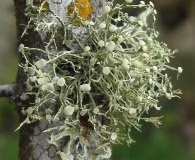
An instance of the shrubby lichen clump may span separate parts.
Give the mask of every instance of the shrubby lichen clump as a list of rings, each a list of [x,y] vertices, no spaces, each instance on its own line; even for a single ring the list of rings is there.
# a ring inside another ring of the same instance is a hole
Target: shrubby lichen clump
[[[158,98],[164,96],[170,99],[177,96],[180,92],[179,90],[173,90],[170,78],[166,72],[169,69],[177,71],[179,75],[182,71],[182,67],[174,68],[169,65],[169,60],[175,52],[168,49],[166,44],[157,41],[158,33],[153,27],[156,12],[152,2],[146,4],[142,1],[136,5],[131,5],[132,0],[125,0],[124,3],[113,5],[113,1],[108,3],[104,6],[102,14],[94,19],[87,20],[78,15],[78,1],[71,2],[71,13],[67,14],[67,20],[65,23],[52,9],[43,7],[46,2],[49,6],[49,1],[42,1],[40,6],[33,5],[33,0],[28,2],[26,12],[30,19],[24,34],[32,27],[38,32],[42,32],[50,38],[45,43],[45,49],[37,48],[30,48],[21,44],[18,50],[23,53],[25,60],[25,64],[21,64],[28,76],[26,84],[27,88],[26,94],[34,96],[35,100],[31,107],[23,110],[23,114],[27,116],[26,120],[21,125],[44,119],[51,123],[60,121],[62,125],[53,128],[49,128],[44,132],[52,132],[57,130],[58,132],[53,133],[49,141],[52,144],[58,146],[58,141],[63,138],[68,136],[70,139],[66,149],[60,153],[62,159],[71,159],[71,147],[76,145],[77,159],[87,159],[88,151],[88,146],[93,146],[93,155],[100,158],[109,158],[111,155],[111,143],[120,143],[124,141],[129,145],[132,141],[130,131],[132,127],[140,130],[140,122],[145,121],[154,123],[156,125],[160,124],[159,117],[145,117],[149,111],[153,108],[160,110],[158,103]],[[123,12],[125,8],[139,9],[143,7],[144,11],[135,17]],[[29,61],[30,54],[35,54],[37,53],[42,54],[44,58],[37,58],[37,61]],[[147,24],[148,17],[153,17],[152,25]],[[59,37],[62,39],[60,49],[56,41]],[[64,30],[59,34],[59,28]],[[79,30],[79,33],[74,31]]]

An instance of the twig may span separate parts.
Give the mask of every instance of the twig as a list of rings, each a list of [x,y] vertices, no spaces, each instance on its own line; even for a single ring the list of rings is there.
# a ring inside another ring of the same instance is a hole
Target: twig
[[[0,85],[0,97],[9,97],[13,95],[13,94],[17,92],[18,84],[14,83],[10,84]]]

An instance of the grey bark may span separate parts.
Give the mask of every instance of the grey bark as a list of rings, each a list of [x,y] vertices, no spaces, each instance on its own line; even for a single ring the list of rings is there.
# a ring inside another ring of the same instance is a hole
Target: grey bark
[[[65,139],[61,141],[58,150],[55,146],[48,143],[47,140],[50,137],[51,133],[47,133],[41,132],[51,126],[60,125],[60,122],[51,124],[48,124],[46,120],[41,120],[41,121],[30,124],[25,125],[19,130],[20,134],[19,153],[19,159],[22,160],[57,160],[60,158],[56,154],[57,151],[62,149],[66,144],[67,140]],[[25,16],[26,0],[14,0],[15,4],[16,19],[17,35],[17,45],[22,44],[29,47],[35,48],[39,48],[43,49],[44,47],[43,43],[42,38],[39,33],[34,31],[33,29],[29,30],[27,35],[25,35],[21,38],[24,28],[24,24],[28,24],[28,18]],[[18,70],[17,78],[16,82],[18,87],[17,88],[17,93],[13,95],[14,92],[11,94],[16,104],[17,112],[18,110],[19,120],[21,124],[25,118],[21,112],[22,108],[26,108],[31,105],[29,103],[34,101],[34,97],[23,97],[23,93],[25,92],[26,88],[25,84],[27,77],[23,69],[19,67]],[[98,4],[101,9],[102,7],[102,3],[106,3],[99,0],[95,0],[97,1],[92,1],[93,5],[97,6]],[[19,59],[19,64],[24,63],[24,60],[21,53],[18,53]],[[34,61],[36,56],[43,56],[36,53],[30,57],[30,61]],[[61,15],[61,8],[56,8]],[[102,11],[100,9],[94,14],[98,14]],[[92,158],[89,154],[89,159],[93,159]],[[57,5],[53,7],[57,7],[61,5]]]

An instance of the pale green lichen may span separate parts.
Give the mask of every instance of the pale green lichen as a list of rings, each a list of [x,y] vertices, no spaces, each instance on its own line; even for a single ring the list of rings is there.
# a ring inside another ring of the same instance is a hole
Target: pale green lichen
[[[51,132],[55,130],[59,130],[58,134],[52,134],[49,143],[58,146],[58,141],[64,137],[70,136],[70,140],[63,152],[59,152],[62,159],[73,159],[70,150],[71,147],[76,145],[77,150],[81,146],[83,150],[82,154],[78,154],[76,158],[81,159],[87,159],[88,151],[88,143],[93,144],[94,150],[93,154],[100,158],[109,158],[111,154],[110,144],[115,143],[120,143],[124,141],[129,145],[133,142],[130,135],[131,128],[134,127],[140,131],[140,121],[153,122],[157,127],[160,123],[158,116],[146,118],[144,113],[148,113],[150,109],[154,108],[160,110],[157,104],[158,98],[164,96],[169,99],[176,97],[180,94],[180,90],[172,90],[172,85],[169,78],[166,73],[167,69],[175,70],[179,73],[183,72],[181,67],[175,68],[168,66],[169,60],[175,52],[168,49],[166,44],[157,41],[158,32],[147,24],[147,18],[150,14],[155,22],[155,12],[152,3],[146,4],[142,1],[136,5],[131,5],[132,0],[127,0],[122,4],[113,5],[113,1],[108,3],[103,9],[104,14],[96,18],[89,21],[82,21],[83,26],[74,26],[74,17],[68,16],[68,22],[63,22],[55,12],[49,9],[46,11],[40,6],[34,6],[32,0],[27,5],[26,13],[30,20],[24,32],[25,35],[30,27],[38,31],[49,35],[50,39],[45,42],[45,49],[35,48],[30,48],[20,44],[19,51],[23,53],[25,60],[25,64],[21,64],[28,76],[26,84],[28,89],[25,94],[34,95],[35,101],[30,107],[22,111],[27,117],[20,127],[25,123],[31,123],[38,120],[45,119],[50,123],[60,121],[64,124],[53,128],[49,128],[44,132]],[[144,8],[145,10],[136,17],[130,16],[122,10],[126,8]],[[42,53],[45,58],[41,58],[34,62],[29,62],[29,54]],[[64,48],[58,49],[56,42],[57,35],[63,39],[61,43]],[[59,35],[58,30],[63,27],[63,33]],[[77,28],[81,30],[80,34],[74,33]]]

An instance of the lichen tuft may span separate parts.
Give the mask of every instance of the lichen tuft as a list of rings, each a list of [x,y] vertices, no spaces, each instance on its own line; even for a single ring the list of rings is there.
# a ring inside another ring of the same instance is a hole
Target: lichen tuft
[[[29,17],[29,22],[24,31],[24,35],[30,27],[45,34],[50,37],[44,42],[45,46],[41,48],[32,48],[22,45],[19,46],[19,51],[24,55],[25,63],[20,65],[24,70],[28,77],[26,83],[27,90],[24,94],[35,97],[35,101],[31,103],[30,108],[24,108],[22,112],[27,118],[20,126],[42,120],[46,120],[50,123],[61,122],[59,126],[47,128],[44,132],[50,132],[52,134],[48,142],[58,147],[59,141],[64,138],[68,138],[67,144],[62,151],[58,152],[62,160],[73,159],[83,160],[88,158],[89,150],[89,144],[93,149],[93,157],[97,159],[109,158],[111,155],[111,144],[125,142],[129,145],[133,142],[130,131],[133,127],[140,130],[142,121],[151,122],[157,126],[160,124],[160,118],[147,115],[152,109],[161,110],[158,106],[158,99],[163,96],[169,99],[176,97],[180,94],[180,90],[174,90],[170,78],[167,73],[167,70],[175,70],[179,76],[183,71],[181,67],[175,68],[170,66],[170,60],[176,51],[172,51],[166,47],[167,45],[157,40],[158,32],[154,29],[154,25],[156,12],[152,3],[146,4],[142,1],[136,5],[131,5],[132,0],[126,0],[121,4],[114,5],[113,2],[108,2],[102,11],[103,13],[95,19],[89,19],[93,9],[90,0],[76,0],[71,3],[68,8],[68,22],[65,22],[51,10],[46,12],[42,6],[36,7],[32,4],[27,5],[26,15]],[[138,15],[133,17],[122,11],[133,8],[143,11]],[[45,58],[38,57],[36,61],[30,61],[31,54],[41,55]],[[148,24],[146,19],[150,16],[153,17],[153,24]],[[60,36],[60,48],[56,43]],[[74,32],[78,28],[81,30],[80,34]],[[72,147],[77,154],[72,154]],[[82,24],[82,27],[74,24]],[[63,32],[59,34],[59,30],[63,30]],[[43,4],[48,1],[44,0]]]

